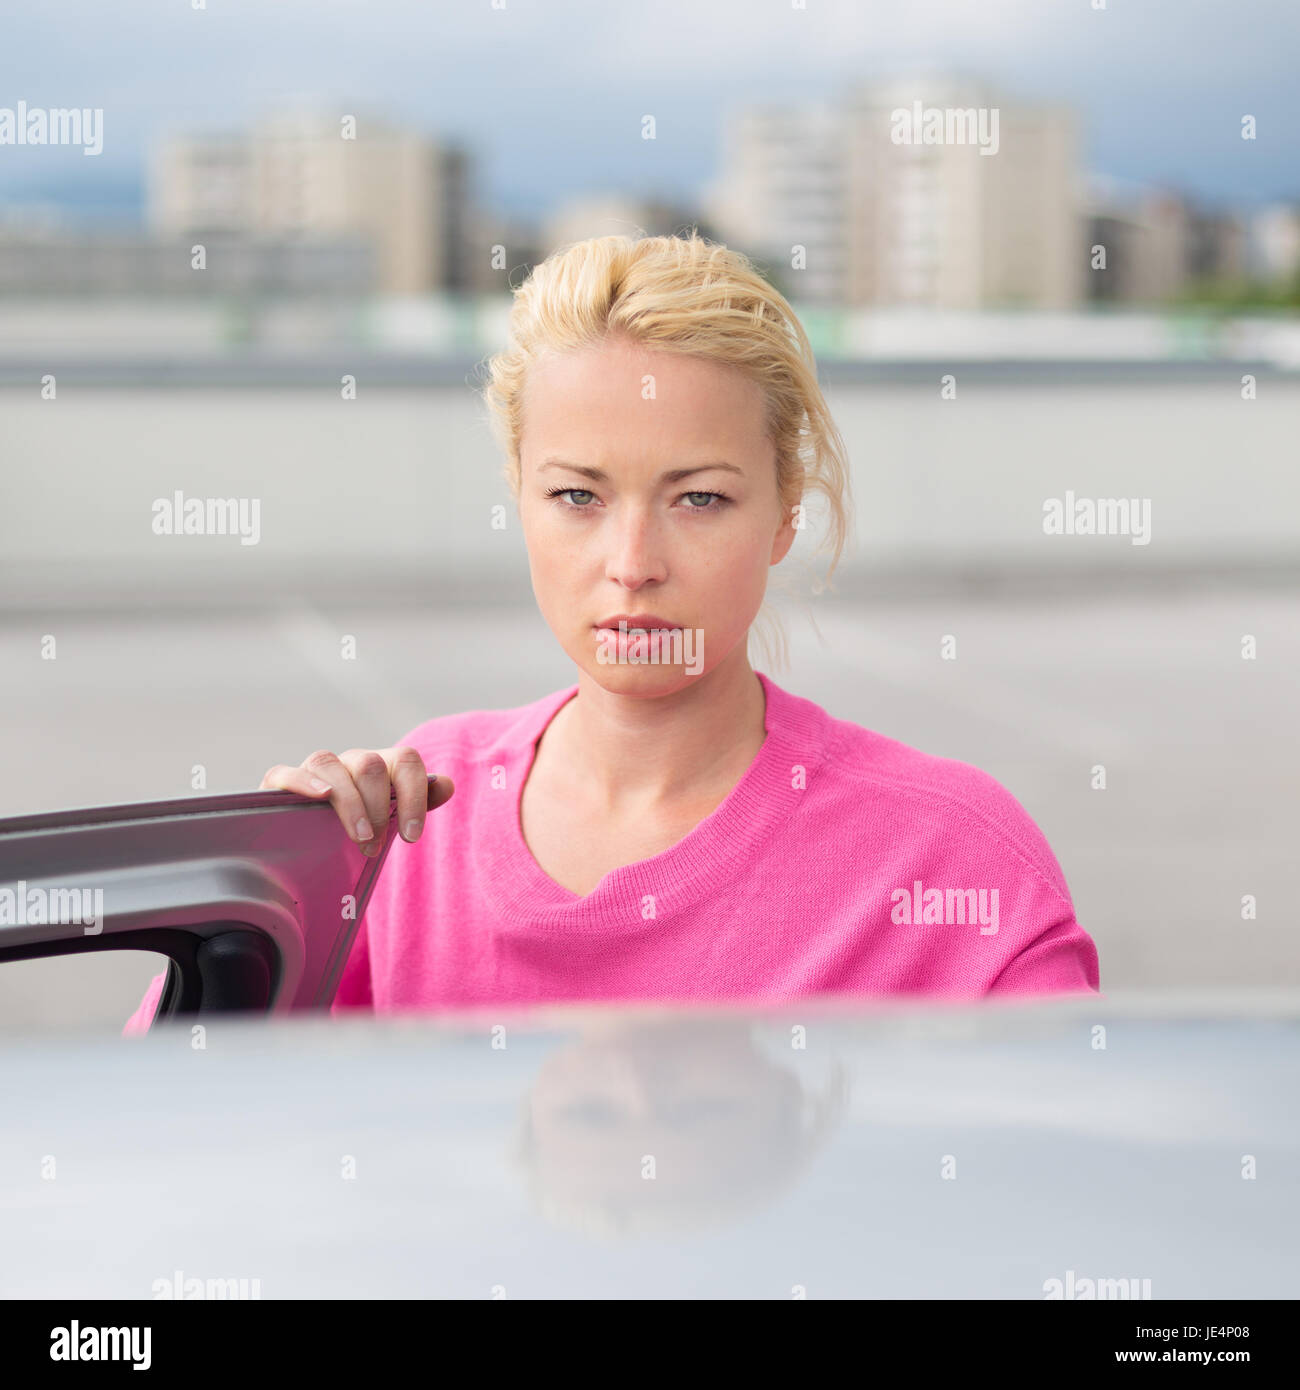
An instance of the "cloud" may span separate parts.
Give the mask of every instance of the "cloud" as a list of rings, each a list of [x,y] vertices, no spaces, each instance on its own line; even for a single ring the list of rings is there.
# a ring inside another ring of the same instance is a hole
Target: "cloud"
[[[293,97],[310,93],[342,104],[379,103],[394,117],[465,139],[490,161],[485,172],[496,193],[566,191],[617,178],[690,188],[712,172],[725,110],[738,104],[829,96],[855,81],[921,67],[953,69],[985,78],[1015,97],[1063,100],[1083,110],[1091,166],[1127,177],[1174,177],[1235,190],[1287,191],[1293,157],[1281,132],[1300,125],[1300,100],[1290,67],[1300,44],[1300,9],[1290,0],[1171,0],[1163,6],[1112,0],[1099,12],[1085,0],[812,0],[801,9],[788,0],[505,0],[503,10],[483,0],[457,5],[414,0],[208,0],[205,10],[156,0],[47,0],[6,17],[3,104],[103,106],[107,146],[99,175],[138,165],[150,141],[165,127],[237,126]],[[661,142],[653,152],[632,145],[629,130],[645,111],[661,117]],[[1245,159],[1231,128],[1247,109],[1261,116],[1261,139]],[[0,158],[0,184],[13,180],[19,161]]]

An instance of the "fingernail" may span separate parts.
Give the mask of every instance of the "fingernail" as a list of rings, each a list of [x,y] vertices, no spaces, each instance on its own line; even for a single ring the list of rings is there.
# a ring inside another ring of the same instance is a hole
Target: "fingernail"
[[[314,790],[322,792],[331,790],[330,784],[321,779],[316,777],[312,777],[309,782]]]
[[[406,824],[403,833],[404,838],[409,842],[413,842],[418,839],[422,828],[422,824],[419,820],[411,819]]]
[[[374,834],[373,829],[368,819],[363,817],[356,824],[355,831],[358,841],[366,841],[372,839]]]

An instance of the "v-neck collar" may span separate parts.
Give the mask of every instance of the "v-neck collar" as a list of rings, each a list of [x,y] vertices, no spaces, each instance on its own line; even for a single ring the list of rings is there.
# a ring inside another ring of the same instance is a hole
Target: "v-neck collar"
[[[586,896],[579,896],[549,877],[533,857],[523,836],[520,809],[523,787],[535,760],[538,741],[561,708],[579,692],[576,684],[527,706],[493,751],[494,764],[504,771],[503,786],[485,792],[484,832],[476,844],[477,868],[485,892],[504,930],[563,935],[644,931],[733,880],[796,809],[825,755],[831,718],[813,702],[791,695],[758,671],[765,695],[765,739],[750,765],[718,807],[675,844],[656,855],[609,871]]]

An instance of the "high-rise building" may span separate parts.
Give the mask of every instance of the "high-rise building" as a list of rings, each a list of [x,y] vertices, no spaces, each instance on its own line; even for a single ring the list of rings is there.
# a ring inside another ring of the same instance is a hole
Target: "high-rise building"
[[[1262,209],[1251,219],[1248,242],[1248,260],[1252,274],[1265,283],[1293,282],[1300,273],[1300,205],[1277,204]]]
[[[726,238],[788,265],[791,292],[807,302],[855,307],[880,305],[967,309],[1025,306],[1064,309],[1077,305],[1083,294],[1076,119],[1069,109],[1004,100],[984,83],[932,76],[863,85],[841,100],[739,113],[729,122],[722,174],[708,203]]]
[[[826,102],[799,106],[763,106],[733,111],[726,119],[723,132],[723,174],[706,199],[706,209],[722,236],[759,260],[782,290],[807,303],[844,303],[850,276],[849,238],[850,196],[846,113]]]
[[[467,159],[461,151],[375,119],[328,116],[315,112],[295,112],[266,118],[245,135],[185,136],[166,140],[155,151],[149,179],[149,218],[159,234],[239,233],[284,238],[364,240],[375,247],[379,291],[398,294],[464,289],[468,282],[466,222],[468,214]]]
[[[1090,267],[1087,296],[1094,301],[1139,305],[1159,305],[1174,302],[1194,286],[1243,281],[1249,274],[1245,223],[1233,214],[1203,210],[1176,191],[1138,188],[1120,192],[1099,180],[1086,203],[1087,254]]]

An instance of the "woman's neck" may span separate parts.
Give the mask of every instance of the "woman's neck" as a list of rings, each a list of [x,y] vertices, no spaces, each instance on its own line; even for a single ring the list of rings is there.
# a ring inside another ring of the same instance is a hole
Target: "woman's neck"
[[[535,761],[552,784],[582,798],[591,809],[616,817],[671,806],[720,800],[741,778],[765,740],[765,695],[742,645],[733,661],[729,660],[670,695],[643,699],[604,691],[586,672],[580,672],[578,694],[560,709],[542,736]]]

